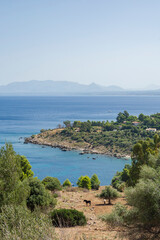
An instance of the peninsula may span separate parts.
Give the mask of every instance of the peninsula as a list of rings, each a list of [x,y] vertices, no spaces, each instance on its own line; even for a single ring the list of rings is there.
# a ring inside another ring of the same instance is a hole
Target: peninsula
[[[153,138],[155,134],[159,135],[160,125],[160,113],[154,114],[150,116],[144,115],[141,113],[138,117],[131,115],[126,111],[119,113],[115,121],[88,121],[84,122],[78,121],[74,121],[72,124],[69,120],[65,121],[63,127],[59,124],[58,128],[46,130],[42,129],[40,133],[25,139],[25,143],[30,143],[60,148],[64,151],[73,150],[79,150],[81,154],[89,153],[96,154],[104,154],[115,157],[120,158],[128,158],[131,156],[132,146],[140,140],[144,140],[148,138]]]

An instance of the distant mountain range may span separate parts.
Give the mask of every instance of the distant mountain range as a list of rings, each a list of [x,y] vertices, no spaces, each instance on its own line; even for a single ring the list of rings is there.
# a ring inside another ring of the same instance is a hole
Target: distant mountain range
[[[63,81],[56,81],[48,80],[44,81],[33,80],[26,82],[14,82],[7,85],[1,86],[0,87],[0,96],[72,96],[79,95],[77,96],[84,95],[137,95],[160,95],[160,88],[157,87],[159,86],[151,86],[143,90],[127,90],[115,85],[107,86],[103,86],[93,83],[88,85],[76,83],[77,82]]]
[[[120,87],[116,86],[109,86],[107,87],[103,86],[93,83],[89,85],[81,84],[75,82],[63,81],[56,81],[48,80],[44,81],[32,80],[33,81],[23,82],[14,82],[4,86],[0,86],[0,95],[45,95],[43,96],[49,95],[53,96],[62,95],[68,95],[99,94],[105,92],[119,92],[124,90]]]

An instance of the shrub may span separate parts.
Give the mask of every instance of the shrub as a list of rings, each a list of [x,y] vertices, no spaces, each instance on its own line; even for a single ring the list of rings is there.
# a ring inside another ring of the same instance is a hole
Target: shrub
[[[131,168],[131,166],[127,164],[126,163],[125,167],[124,167],[122,172],[117,172],[115,176],[112,178],[111,185],[116,189],[121,192],[123,191],[126,185],[125,183],[128,182],[130,177],[129,172]]]
[[[7,240],[32,240],[30,239],[38,240],[43,239],[52,240],[56,240],[55,236],[51,221],[50,220],[47,216],[47,215],[42,214],[40,211],[36,211],[32,213],[26,208],[23,206],[7,205],[2,207],[0,214],[0,239]]]
[[[160,225],[160,210],[159,212],[160,206],[160,190],[159,192],[160,186],[160,179],[159,177],[160,171],[157,171],[150,167],[144,166],[143,167],[140,172],[140,177],[141,177],[139,181],[135,186],[136,187],[131,187],[129,188],[125,191],[128,204],[132,206],[135,210],[137,213],[137,217],[136,222],[138,222],[142,224],[147,227],[158,226]]]
[[[70,181],[68,180],[70,179],[66,179],[63,184],[63,187],[71,187],[72,185]]]
[[[113,187],[119,191],[120,191],[119,188],[119,187],[122,183],[121,174],[121,172],[117,172],[116,174],[112,179],[111,183],[112,187]]]
[[[78,179],[77,183],[78,187],[85,188],[89,190],[91,189],[91,181],[89,177],[87,176],[82,176]]]
[[[60,190],[61,190],[61,184],[59,180],[57,178],[53,177],[47,177],[43,179],[42,182],[45,186],[46,188],[47,189],[51,191]]]
[[[82,226],[86,224],[86,219],[83,213],[73,209],[55,209],[51,214],[51,219],[54,226],[59,227],[69,227],[78,226],[76,225]]]
[[[42,207],[46,207],[52,205],[50,206],[55,206],[56,202],[55,199],[53,199],[49,193],[45,188],[41,181],[35,178],[31,178],[29,182],[30,190],[30,194],[27,200],[27,205],[32,211],[38,206]]]
[[[103,216],[102,215],[103,220],[108,222],[113,225],[114,224],[127,224],[127,225],[131,224],[143,226],[143,227],[148,229],[152,228],[153,232],[157,226],[159,229],[160,221],[160,190],[159,192],[160,186],[160,169],[156,170],[152,168],[145,165],[141,168],[140,173],[140,178],[137,184],[133,187],[131,187],[125,190],[125,191],[127,202],[133,208],[126,209],[123,205],[123,210],[122,207],[117,207],[113,210],[111,214]]]
[[[48,131],[45,129],[41,129],[40,132],[42,133]]]
[[[128,211],[126,207],[127,206],[122,205],[119,203],[117,203],[113,209],[111,213],[107,214],[105,214],[101,216],[100,217],[101,220],[106,222],[110,224],[111,226],[122,225],[124,224],[125,220],[126,218],[127,220]]]
[[[100,182],[97,175],[95,174],[93,174],[91,178],[91,188],[94,189],[98,190],[100,185]]]
[[[104,199],[108,199],[108,204],[110,205],[111,204],[111,200],[114,199],[118,198],[119,196],[119,194],[117,190],[112,188],[113,187],[108,186],[107,185],[103,191],[102,189],[101,195],[100,193],[99,197]]]

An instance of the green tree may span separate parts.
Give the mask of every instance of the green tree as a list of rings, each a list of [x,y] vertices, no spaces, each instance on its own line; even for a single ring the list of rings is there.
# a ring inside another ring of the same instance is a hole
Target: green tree
[[[121,178],[123,182],[127,182],[129,180],[130,176],[130,172],[131,166],[128,164],[127,163],[123,169],[122,173],[121,174]]]
[[[36,178],[30,178],[29,181],[30,190],[30,194],[28,198],[27,199],[27,205],[31,210],[32,212],[35,208],[36,207],[42,207],[55,206],[56,202],[55,199],[53,199],[40,180]]]
[[[19,204],[24,203],[29,193],[29,187],[27,181],[22,181],[20,180],[23,174],[23,172],[21,166],[21,157],[15,153],[11,144],[6,144],[5,146],[0,149],[0,209],[2,205],[9,204]]]
[[[129,116],[129,114],[125,109],[124,114],[125,118],[126,116],[126,121]]]
[[[91,181],[89,177],[87,176],[82,176],[78,179],[77,183],[78,187],[85,188],[89,190],[91,189]]]
[[[118,114],[118,115],[116,119],[118,123],[121,123],[126,120],[126,119],[125,115],[121,112],[119,113]]]
[[[66,128],[72,127],[71,126],[71,122],[68,120],[67,120],[63,122]]]
[[[83,132],[90,132],[91,130],[91,122],[87,121],[88,122],[82,122],[81,124],[80,131]]]
[[[84,176],[80,176],[78,179],[77,183],[78,187],[82,187],[82,184],[81,183]]]
[[[145,117],[145,115],[141,113],[138,117],[138,118],[142,123],[144,121]]]
[[[100,193],[99,197],[104,199],[108,199],[108,204],[110,205],[111,204],[111,200],[115,199],[119,197],[119,194],[117,190],[112,188],[111,186],[106,186],[104,190],[102,190],[101,195]]]
[[[60,190],[61,190],[61,184],[59,180],[57,179],[59,178],[51,177],[45,177],[42,181],[43,185],[44,183],[45,188],[51,191]]]
[[[130,173],[131,165],[127,164],[126,164],[123,169],[122,172],[117,172],[113,178],[112,177],[111,185],[116,189],[119,191],[123,191],[126,185],[126,182],[128,182],[130,178]]]
[[[98,190],[100,185],[100,182],[97,175],[95,174],[93,174],[91,178],[91,188],[94,189]]]
[[[80,128],[81,126],[81,121],[74,121],[73,123],[73,127],[75,127]]]
[[[63,184],[63,187],[71,187],[72,185],[70,181],[68,180],[70,179],[66,179]]]
[[[116,119],[118,123],[122,123],[123,121],[127,120],[128,116],[127,112],[125,111],[124,113],[120,112],[118,114]]]
[[[22,180],[27,177],[33,177],[34,174],[32,170],[31,171],[31,166],[29,162],[25,156],[20,156],[21,170],[22,168],[22,174],[21,178]]]
[[[140,140],[137,144],[134,145],[132,153],[132,163],[130,171],[130,177],[128,181],[128,185],[133,186],[138,182],[140,170],[142,165],[146,164],[149,165],[149,158],[150,154],[155,154],[155,146],[153,142],[154,141],[148,140],[144,141]]]

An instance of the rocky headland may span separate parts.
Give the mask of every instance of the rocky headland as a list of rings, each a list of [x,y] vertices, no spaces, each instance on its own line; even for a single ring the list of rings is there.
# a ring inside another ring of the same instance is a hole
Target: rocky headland
[[[81,152],[78,154],[102,154],[118,158],[130,159],[130,152],[124,153],[126,152],[120,152],[116,149],[109,149],[102,145],[101,146],[93,147],[93,145],[89,143],[85,142],[78,142],[69,138],[65,137],[60,134],[64,129],[54,129],[52,130],[47,130],[38,134],[32,136],[24,139],[26,140],[24,142],[26,145],[27,143],[36,144],[44,146],[49,146],[55,148],[59,148],[63,151],[67,151],[76,150]]]

